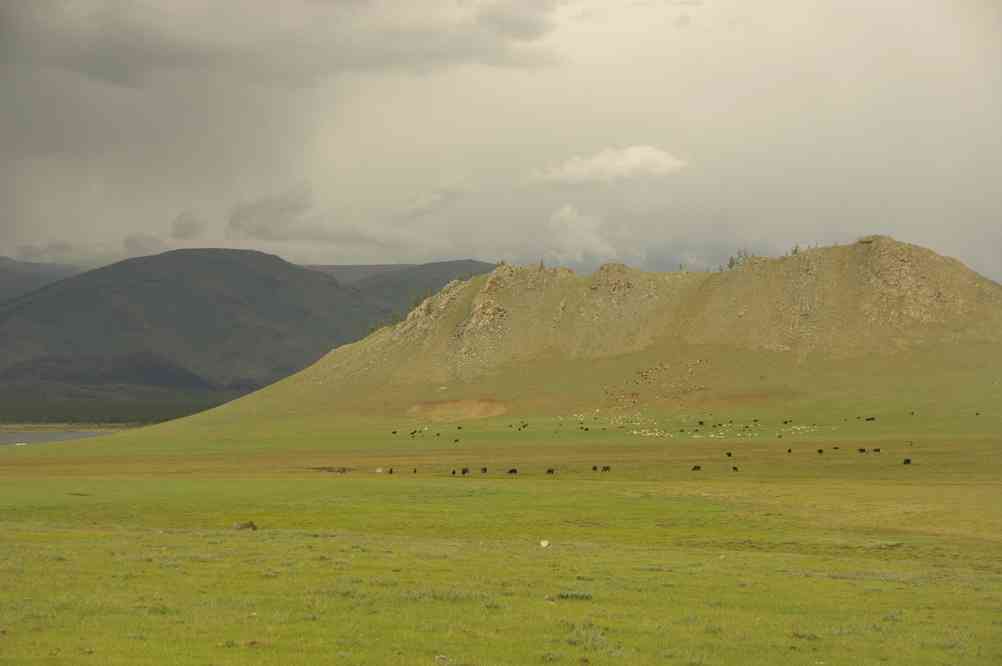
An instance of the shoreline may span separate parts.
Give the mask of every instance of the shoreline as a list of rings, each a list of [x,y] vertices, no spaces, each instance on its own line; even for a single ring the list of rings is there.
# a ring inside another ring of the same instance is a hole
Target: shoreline
[[[45,432],[49,431],[70,432],[108,432],[138,428],[152,424],[140,423],[129,423],[125,424],[113,423],[76,423],[70,422],[54,423],[29,423],[0,423],[0,432]]]

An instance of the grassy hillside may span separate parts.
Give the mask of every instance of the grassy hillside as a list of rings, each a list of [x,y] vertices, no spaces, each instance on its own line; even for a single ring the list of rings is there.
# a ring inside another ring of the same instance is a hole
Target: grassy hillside
[[[791,399],[843,404],[929,404],[946,396],[957,401],[995,393],[1002,361],[1002,288],[958,263],[917,247],[879,238],[849,246],[823,248],[780,259],[756,260],[724,273],[647,273],[612,264],[585,278],[563,269],[499,267],[489,275],[453,283],[410,313],[405,321],[335,351],[305,371],[232,407],[233,412],[320,414],[348,413],[401,418],[452,410],[454,417],[462,417],[466,408],[447,404],[470,399],[469,416],[485,413],[477,401],[491,404],[487,411],[558,415],[588,409],[680,409],[703,404],[754,405],[756,409],[788,410]]]
[[[78,273],[79,269],[68,265],[46,263],[24,262],[0,256],[0,302],[31,292],[43,286]]]
[[[0,420],[117,421],[163,420],[214,406],[302,369],[338,345],[361,338],[375,326],[402,317],[418,295],[434,292],[452,279],[482,271],[490,265],[466,260],[395,269],[399,277],[381,276],[370,283],[346,287],[327,274],[293,265],[273,256],[255,252],[211,249],[175,251],[121,262],[0,303]]]
[[[169,402],[172,391],[213,390],[224,396],[254,388],[301,369],[341,342],[357,339],[386,314],[350,288],[342,287],[332,278],[261,253],[229,250],[185,250],[132,259],[70,278],[0,305],[0,378],[12,399],[30,387],[43,385],[50,399],[85,398],[77,388],[97,387],[128,402],[143,387],[157,387]]]
[[[722,274],[647,274],[613,265],[588,278],[557,271],[501,266],[490,275],[452,284],[396,325],[334,351],[305,371],[213,411],[157,426],[74,443],[0,447],[0,580],[0,655],[16,663],[45,657],[49,663],[392,664],[996,664],[1002,661],[999,618],[1002,607],[1002,352],[998,285],[923,249],[877,239],[749,265]],[[260,530],[236,530],[246,520]]]
[[[391,273],[416,266],[415,264],[348,264],[344,265],[308,265],[307,268],[320,271],[331,275],[343,284],[352,284],[364,278],[378,274]]]

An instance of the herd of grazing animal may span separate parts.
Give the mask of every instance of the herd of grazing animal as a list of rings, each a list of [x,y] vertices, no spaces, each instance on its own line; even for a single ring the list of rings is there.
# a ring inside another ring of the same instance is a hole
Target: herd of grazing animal
[[[508,427],[519,432],[527,430],[529,426],[528,420],[521,420],[516,424],[508,424]],[[471,470],[467,467],[451,470],[451,476],[470,476]],[[592,465],[591,471],[602,473],[611,472],[611,465]],[[881,447],[869,448],[858,447],[858,454],[881,453]],[[408,433],[411,438],[419,437],[427,431],[428,427],[421,429],[413,429]],[[877,420],[875,416],[857,416],[856,421],[873,422]],[[544,473],[549,476],[555,476],[558,470],[553,467],[547,467]],[[518,468],[513,467],[507,470],[507,475],[516,476],[520,473]],[[578,423],[578,429],[584,432],[590,431],[583,421]],[[696,464],[691,467],[692,472],[702,472],[702,464]],[[734,451],[724,451],[726,458],[734,458]],[[904,458],[903,465],[912,465],[912,458]],[[793,424],[793,419],[784,419],[781,424],[788,425]],[[488,474],[488,467],[480,467],[480,474]],[[816,449],[817,455],[823,455],[825,451],[824,447]],[[730,469],[734,472],[740,471],[738,465],[732,465]],[[698,426],[706,426],[705,420],[698,420]],[[793,454],[793,447],[785,449],[787,454]],[[455,430],[461,431],[464,426],[458,425]],[[459,437],[453,439],[453,443],[460,443]],[[442,432],[434,432],[435,437],[440,437]],[[399,430],[392,430],[392,435],[397,435]],[[389,468],[388,473],[393,474],[395,469]],[[753,419],[754,424],[759,424],[759,419]],[[413,468],[412,473],[418,474],[417,468]],[[839,450],[839,446],[833,446],[833,450]],[[713,424],[714,428],[723,424]],[[915,412],[911,411],[910,415],[915,416]],[[338,471],[347,471],[344,467]],[[782,433],[777,436],[782,439]],[[733,425],[733,420],[728,422]],[[679,432],[685,432],[684,428]]]

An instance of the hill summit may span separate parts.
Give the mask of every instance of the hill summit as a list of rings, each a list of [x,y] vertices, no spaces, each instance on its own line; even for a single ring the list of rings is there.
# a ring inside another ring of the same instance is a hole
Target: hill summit
[[[1002,360],[1002,286],[933,251],[874,235],[852,244],[812,249],[781,258],[749,258],[728,271],[651,273],[612,263],[587,276],[568,269],[501,264],[488,274],[451,282],[412,310],[402,322],[383,327],[357,342],[340,346],[307,369],[204,417],[206,427],[218,419],[292,420],[323,423],[354,414],[364,418],[457,419],[487,417],[504,413],[568,415],[609,408],[705,409],[713,405],[768,405],[785,411],[793,400],[876,406],[889,400],[947,408],[945,398],[994,392]]]
[[[750,258],[732,270],[716,273],[649,273],[618,264],[606,264],[590,276],[580,276],[566,268],[520,267],[503,264],[485,276],[453,282],[414,309],[402,323],[381,329],[361,342],[338,349],[310,370],[310,374],[345,377],[377,374],[387,381],[436,382],[470,380],[511,364],[541,359],[589,360],[638,352],[656,344],[717,345],[739,350],[788,353],[801,360],[811,357],[841,358],[906,350],[925,345],[970,341],[998,343],[1002,338],[1002,287],[952,260],[926,249],[874,235],[850,245],[810,249],[782,258]]]

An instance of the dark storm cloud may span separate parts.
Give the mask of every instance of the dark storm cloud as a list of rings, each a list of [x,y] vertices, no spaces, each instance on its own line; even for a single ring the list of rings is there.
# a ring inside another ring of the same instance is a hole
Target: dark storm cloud
[[[311,263],[409,261],[468,256],[538,261],[540,256],[582,263],[613,259],[649,266],[712,266],[743,245],[755,252],[785,252],[795,243],[850,241],[859,234],[886,233],[957,257],[998,278],[1002,273],[997,237],[1002,146],[1002,9],[989,0],[872,3],[859,13],[834,0],[743,2],[739,0],[654,0],[638,3],[597,0],[282,0],[0,0],[0,247],[34,246],[37,255],[120,259],[124,238],[142,233],[179,245],[194,242],[259,248]],[[47,246],[50,239],[70,241],[72,249]],[[314,187],[280,191],[295,182],[310,182]],[[172,220],[182,207],[198,213]]]
[[[420,69],[458,63],[476,62],[506,66],[546,62],[546,57],[526,44],[550,32],[553,2],[509,0],[478,5],[462,12],[448,2],[432,2],[408,10],[389,2],[318,2],[288,0],[279,13],[274,5],[233,0],[203,4],[129,3],[92,1],[69,4],[55,0],[8,3],[0,12],[0,57],[3,61],[66,69],[86,77],[116,85],[134,87],[148,83],[152,75],[177,72],[221,73],[230,78],[298,87],[310,85],[342,71],[391,68]]]
[[[208,228],[208,223],[204,220],[200,218],[192,211],[188,210],[181,213],[173,220],[171,227],[171,238],[177,240],[193,240],[204,236]]]
[[[273,183],[307,178],[302,160],[318,133],[318,110],[330,118],[341,105],[339,75],[396,72],[427,74],[461,64],[524,68],[553,61],[538,41],[553,27],[549,20],[555,5],[534,0],[466,3],[438,0],[410,4],[387,0],[288,0],[280,4],[239,0],[178,2],[97,0],[35,0],[0,3],[0,241],[45,247],[46,239],[79,236],[76,251],[84,255],[118,253],[124,234],[158,231],[156,221],[180,199],[218,216],[220,202],[254,198],[255,192],[267,192]],[[329,236],[330,221],[311,222],[312,235],[299,228],[300,235]],[[102,219],[94,234],[80,234],[79,219]]]

